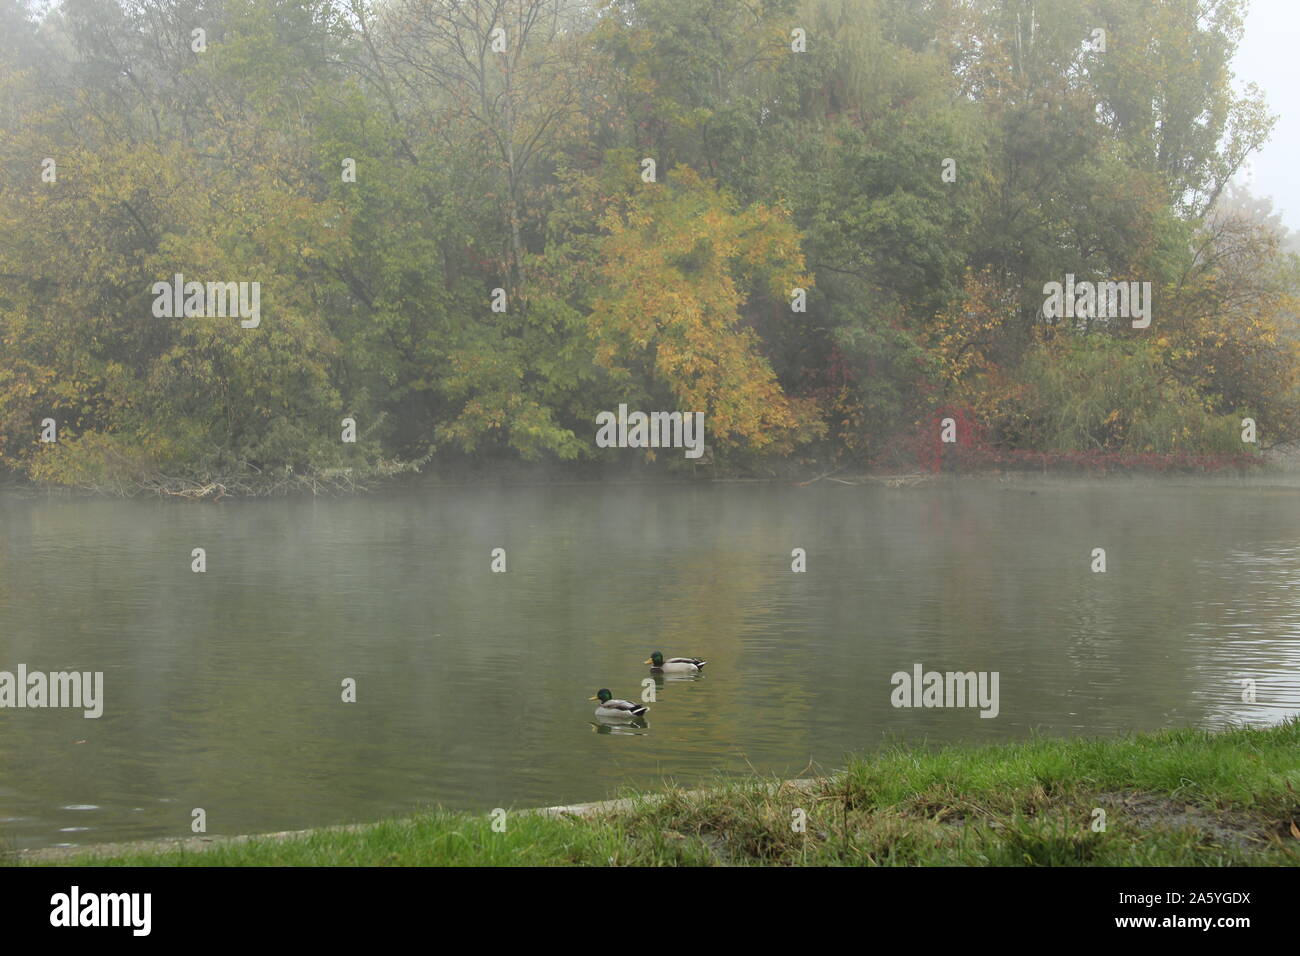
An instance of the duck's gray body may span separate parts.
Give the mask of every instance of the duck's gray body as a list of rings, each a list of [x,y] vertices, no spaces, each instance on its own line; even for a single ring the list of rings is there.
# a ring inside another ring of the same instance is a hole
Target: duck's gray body
[[[611,699],[601,703],[595,710],[596,716],[609,717],[638,717],[649,711],[647,706],[620,699]]]
[[[707,662],[706,660],[686,657],[677,657],[664,660],[662,667],[652,667],[652,670],[660,671],[666,674],[677,673],[697,673],[703,669]]]

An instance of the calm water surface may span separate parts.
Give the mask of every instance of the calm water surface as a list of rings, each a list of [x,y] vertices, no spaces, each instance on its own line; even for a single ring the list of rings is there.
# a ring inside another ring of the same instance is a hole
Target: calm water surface
[[[206,808],[209,833],[257,832],[371,819],[440,804],[457,808],[525,807],[606,798],[626,786],[703,782],[720,773],[790,773],[838,767],[848,751],[871,751],[887,740],[978,741],[1277,720],[1300,710],[1300,489],[1217,483],[1012,483],[971,480],[913,488],[743,485],[432,489],[350,499],[184,503],[0,496],[0,669],[104,671],[106,708],[98,721],[67,710],[0,709],[0,845],[31,847],[189,834],[191,808]],[[1000,716],[982,720],[976,710],[892,708],[890,675],[919,663],[937,670],[1000,671]],[[652,650],[708,658],[702,680],[664,683],[641,733],[597,732],[588,698],[601,686],[635,699]],[[490,572],[491,549],[506,549],[508,573]],[[791,573],[791,549],[807,550],[808,573]],[[192,548],[207,549],[207,573],[190,572]],[[358,703],[340,702],[343,678],[356,678]],[[1107,549],[1107,573],[1089,571],[1094,547]],[[1257,703],[1242,703],[1242,678],[1256,680]]]

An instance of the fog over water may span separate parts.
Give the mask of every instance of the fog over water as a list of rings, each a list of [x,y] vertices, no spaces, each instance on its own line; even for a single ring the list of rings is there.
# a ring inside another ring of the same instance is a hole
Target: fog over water
[[[977,741],[1270,722],[1300,710],[1300,487],[1265,480],[939,481],[915,487],[732,484],[429,488],[353,498],[225,501],[211,504],[0,495],[0,669],[104,671],[104,716],[86,720],[79,710],[0,709],[0,835],[10,846],[33,847],[188,834],[192,808],[206,809],[209,834],[268,831],[378,818],[434,805],[482,810],[604,799],[629,786],[708,781],[716,772],[791,774],[840,766],[847,752],[869,752],[890,740]],[[891,675],[924,670],[998,672],[1000,701],[993,720],[970,708],[894,708]],[[708,659],[702,679],[662,683],[644,728],[596,727],[590,698],[599,687],[636,700],[653,650]],[[507,572],[491,572],[491,549],[505,548]],[[356,679],[357,703],[341,702],[341,682]],[[206,549],[207,572],[191,572],[193,548]],[[792,572],[792,549],[806,550],[807,572]],[[1092,572],[1094,548],[1106,549],[1106,573]],[[1255,681],[1256,702],[1243,702],[1243,680]]]

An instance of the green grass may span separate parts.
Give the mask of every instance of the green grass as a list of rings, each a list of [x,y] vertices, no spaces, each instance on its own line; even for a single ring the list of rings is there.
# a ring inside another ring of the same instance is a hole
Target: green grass
[[[357,832],[320,831],[303,838],[252,841],[186,852],[175,849],[113,857],[81,856],[74,865],[484,865],[1298,865],[1300,857],[1300,722],[1293,720],[1276,727],[1218,733],[1184,730],[1106,740],[1037,740],[979,748],[898,746],[851,761],[845,771],[802,790],[762,780],[724,781],[705,793],[670,790],[637,799],[631,809],[574,819],[512,812],[504,833],[494,832],[487,815],[435,812],[415,819],[384,822]],[[805,833],[791,828],[796,807],[808,815]],[[1097,807],[1107,813],[1104,833],[1091,829]]]

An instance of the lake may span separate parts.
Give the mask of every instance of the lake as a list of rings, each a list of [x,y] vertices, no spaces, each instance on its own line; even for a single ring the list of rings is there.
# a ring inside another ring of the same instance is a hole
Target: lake
[[[209,835],[284,830],[401,815],[434,805],[485,811],[604,799],[627,787],[704,783],[720,774],[797,774],[840,767],[847,752],[872,751],[892,740],[983,741],[1277,721],[1300,710],[1300,488],[1224,480],[1003,481],[955,479],[905,489],[820,482],[808,487],[740,483],[421,488],[362,497],[193,503],[0,494],[0,671],[103,671],[103,716],[90,720],[74,709],[0,709],[0,844],[23,848],[190,834],[191,809],[205,809]],[[997,672],[1001,699],[994,719],[970,708],[893,707],[891,674],[924,670]],[[643,727],[597,724],[590,698],[599,687],[638,700],[653,650],[708,659],[701,679],[662,682]],[[791,571],[793,548],[806,550],[807,572]],[[506,573],[491,571],[493,548],[505,549]],[[193,548],[206,550],[206,572],[191,571]],[[356,703],[342,702],[344,678],[356,680]],[[1095,547],[1105,549],[1106,572],[1093,572]],[[1243,680],[1254,681],[1255,702],[1243,701]]]

